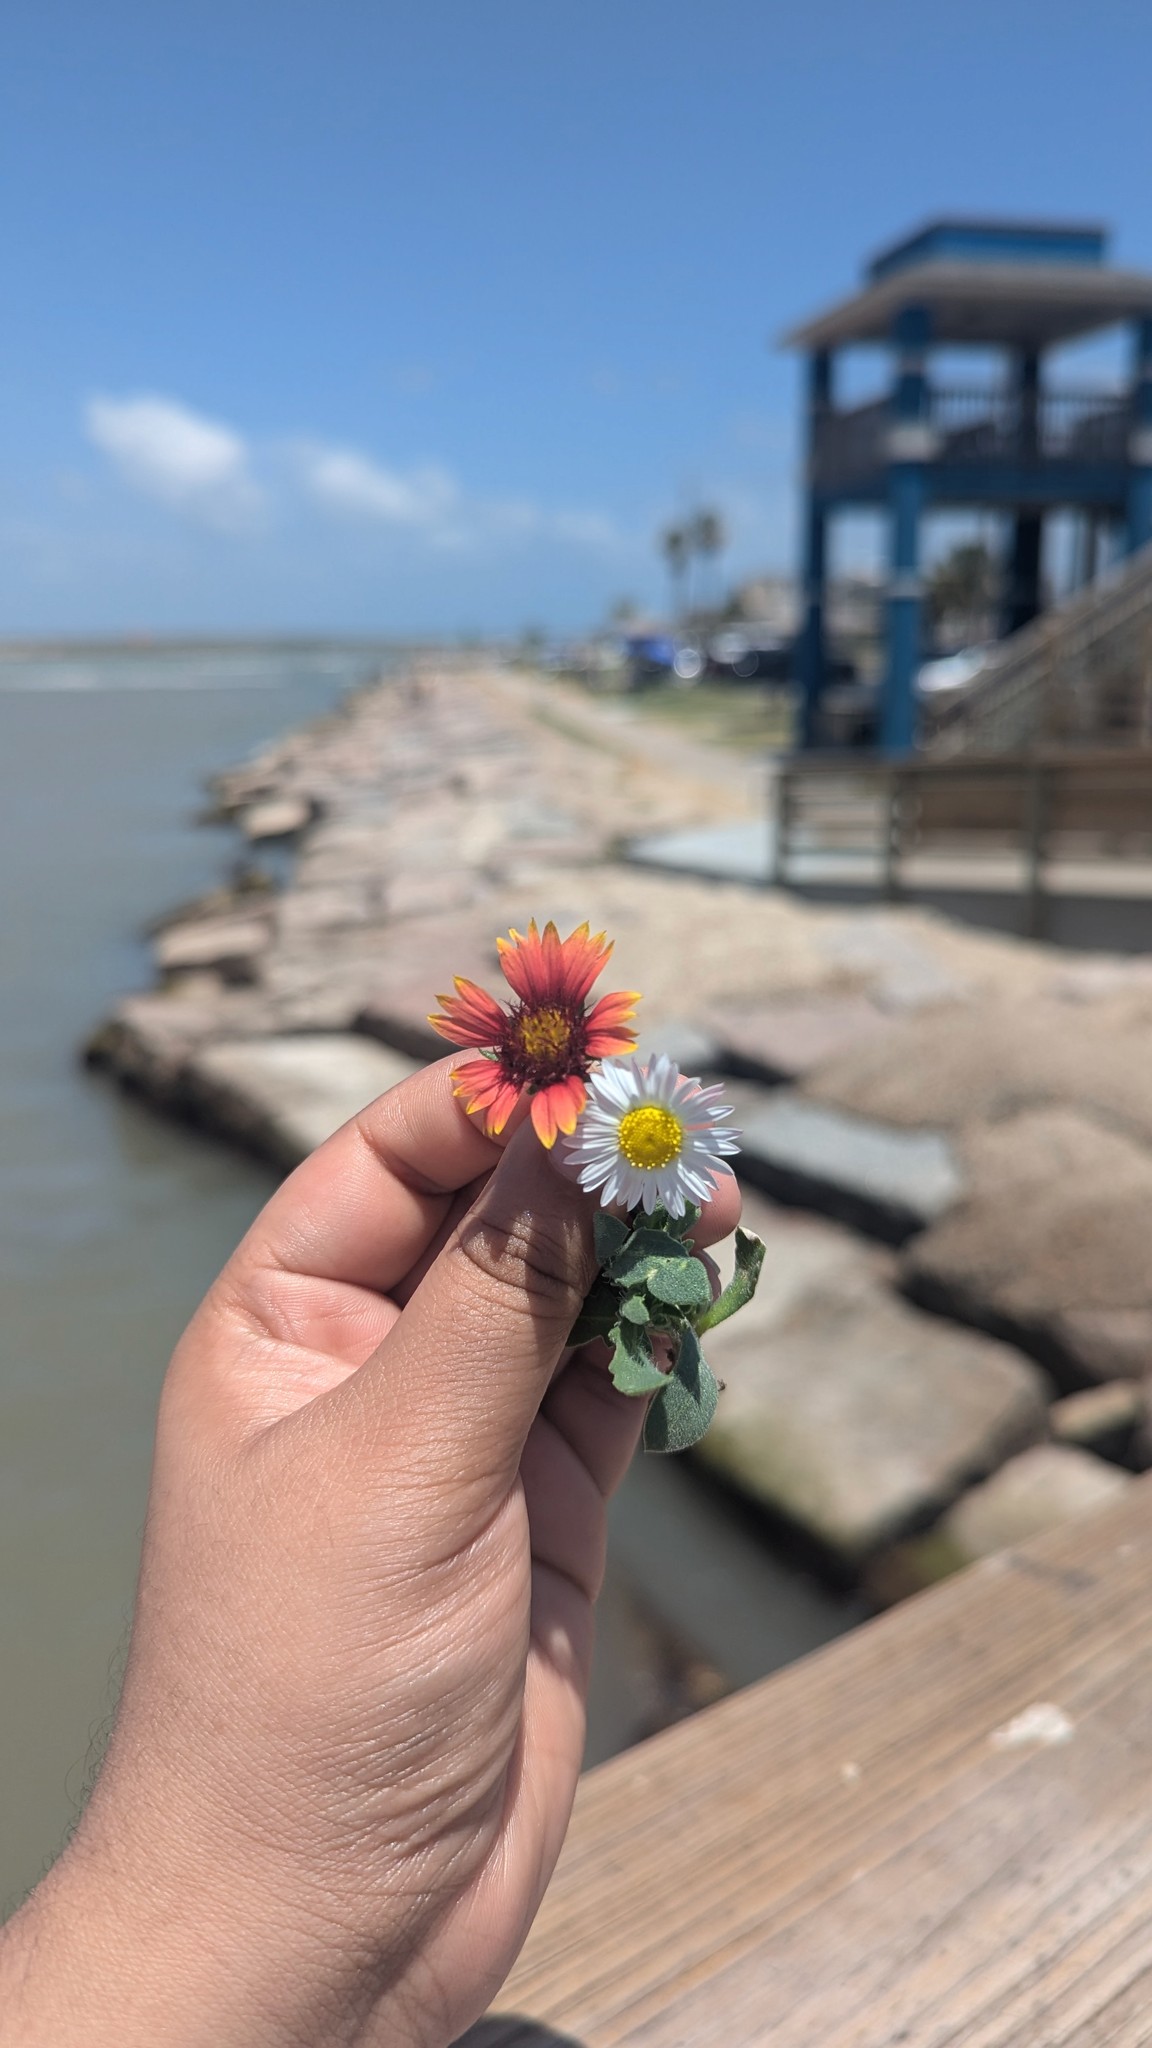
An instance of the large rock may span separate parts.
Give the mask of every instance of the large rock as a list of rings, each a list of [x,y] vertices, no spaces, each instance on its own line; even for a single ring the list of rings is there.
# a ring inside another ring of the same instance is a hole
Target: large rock
[[[766,1275],[753,1305],[707,1338],[708,1360],[727,1385],[700,1454],[709,1465],[771,1512],[794,1525],[843,1570],[857,1571],[871,1555],[947,1506],[966,1486],[1045,1433],[1047,1387],[1040,1371],[1006,1347],[914,1311],[888,1290],[885,1259],[832,1225],[784,1215],[758,1203],[748,1220],[767,1240]]]
[[[740,1175],[776,1198],[831,1215],[889,1243],[898,1244],[945,1212],[960,1197],[962,1182],[956,1155],[947,1137],[935,1130],[911,1131],[886,1126],[814,1103],[791,1091],[764,1092],[738,1082],[726,1091],[734,1103],[741,1136]]]
[[[967,1563],[1023,1542],[1065,1521],[1113,1505],[1132,1483],[1132,1477],[1085,1450],[1058,1444],[1035,1445],[1016,1457],[953,1506],[941,1523],[940,1536],[954,1551],[958,1563]]]
[[[969,1132],[963,1144],[967,1198],[915,1241],[905,1254],[904,1283],[911,1296],[944,1313],[1009,1336],[1042,1359],[1066,1387],[1124,1376],[1141,1377],[1152,1368],[1152,1151],[1068,1108],[1027,1112]]]
[[[960,1003],[919,1013],[899,1022],[883,1038],[859,1044],[825,1063],[805,1082],[805,1094],[822,1103],[898,1126],[955,1128],[1052,1104],[1075,1105],[1136,1136],[1152,1142],[1152,1024],[1130,1011],[1122,1020],[1098,1014],[1089,1004],[1030,998],[1014,1003]]]
[[[415,1063],[399,1053],[350,1033],[277,1036],[215,1043],[196,1051],[189,1060],[185,1083],[186,1100],[204,1122],[284,1168],[294,1166],[354,1114],[415,1071]]]
[[[822,996],[770,999],[757,1003],[730,1003],[718,1008],[709,1021],[728,1071],[772,1084],[797,1080],[834,1057],[890,1032],[892,1022],[864,995],[832,994]]]
[[[215,968],[228,980],[251,979],[256,960],[269,947],[271,932],[268,917],[228,917],[192,920],[168,925],[154,939],[154,953],[158,967],[165,973],[180,973]]]

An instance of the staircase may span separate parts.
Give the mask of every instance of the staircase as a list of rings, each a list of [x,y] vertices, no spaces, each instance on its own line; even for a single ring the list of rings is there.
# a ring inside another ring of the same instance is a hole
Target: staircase
[[[1133,556],[1116,577],[1085,590],[1004,641],[992,668],[948,711],[938,711],[925,737],[925,749],[933,756],[1019,752],[1037,748],[1152,747],[1152,545]]]

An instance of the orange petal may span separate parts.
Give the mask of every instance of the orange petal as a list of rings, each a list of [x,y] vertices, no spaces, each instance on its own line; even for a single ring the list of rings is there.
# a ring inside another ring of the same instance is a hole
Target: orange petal
[[[533,918],[525,936],[512,927],[507,939],[497,938],[497,946],[501,967],[507,981],[523,1002],[533,1005],[542,1002],[546,991],[544,954],[540,935]]]
[[[436,996],[444,1015],[431,1014],[428,1020],[442,1036],[459,1045],[485,1047],[499,1043],[506,1020],[506,1013],[486,991],[464,978],[455,977],[456,994]]]
[[[586,1091],[583,1082],[573,1076],[544,1088],[532,1098],[531,1115],[534,1128],[545,1146],[551,1149],[559,1132],[569,1135],[574,1131],[586,1098]]]
[[[564,996],[571,1002],[583,1002],[613,950],[612,944],[606,941],[604,932],[589,936],[589,926],[586,922],[562,942],[561,948]]]
[[[453,1070],[452,1077],[455,1093],[463,1098],[469,1110],[490,1105],[506,1084],[506,1077],[497,1063],[485,1059],[468,1062]]]

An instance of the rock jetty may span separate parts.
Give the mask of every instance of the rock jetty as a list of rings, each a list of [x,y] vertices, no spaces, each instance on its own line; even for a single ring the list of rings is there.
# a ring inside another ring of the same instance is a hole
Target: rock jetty
[[[781,893],[628,865],[628,841],[755,812],[763,801],[765,765],[654,722],[641,702],[592,699],[564,684],[464,661],[421,665],[354,695],[333,715],[216,778],[213,812],[234,821],[244,856],[233,884],[165,919],[154,932],[155,986],[124,998],[88,1045],[87,1058],[170,1113],[192,1119],[288,1168],[367,1100],[443,1049],[425,1021],[432,998],[457,973],[494,982],[496,934],[533,916],[604,925],[616,938],[613,981],[644,990],[642,1047],[667,1049],[692,1071],[727,1076],[743,1127],[751,1222],[769,1242],[766,1281],[754,1310],[715,1334],[711,1348],[728,1388],[701,1457],[820,1566],[890,1599],[996,1546],[1111,1498],[1152,1456],[1146,1393],[1152,1350],[1152,960],[1069,953],[962,928],[914,907],[849,910]]]

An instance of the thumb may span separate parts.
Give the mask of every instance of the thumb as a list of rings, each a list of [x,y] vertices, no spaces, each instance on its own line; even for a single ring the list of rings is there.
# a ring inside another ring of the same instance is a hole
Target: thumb
[[[492,1512],[515,1477],[523,1446],[596,1270],[592,1239],[593,1199],[557,1173],[530,1124],[518,1131],[471,1208],[465,1213],[372,1358],[320,1404],[345,1411],[337,1428],[352,1431],[379,1473],[401,1474],[441,1498],[446,1487],[464,1515],[469,1501],[480,1518]]]

